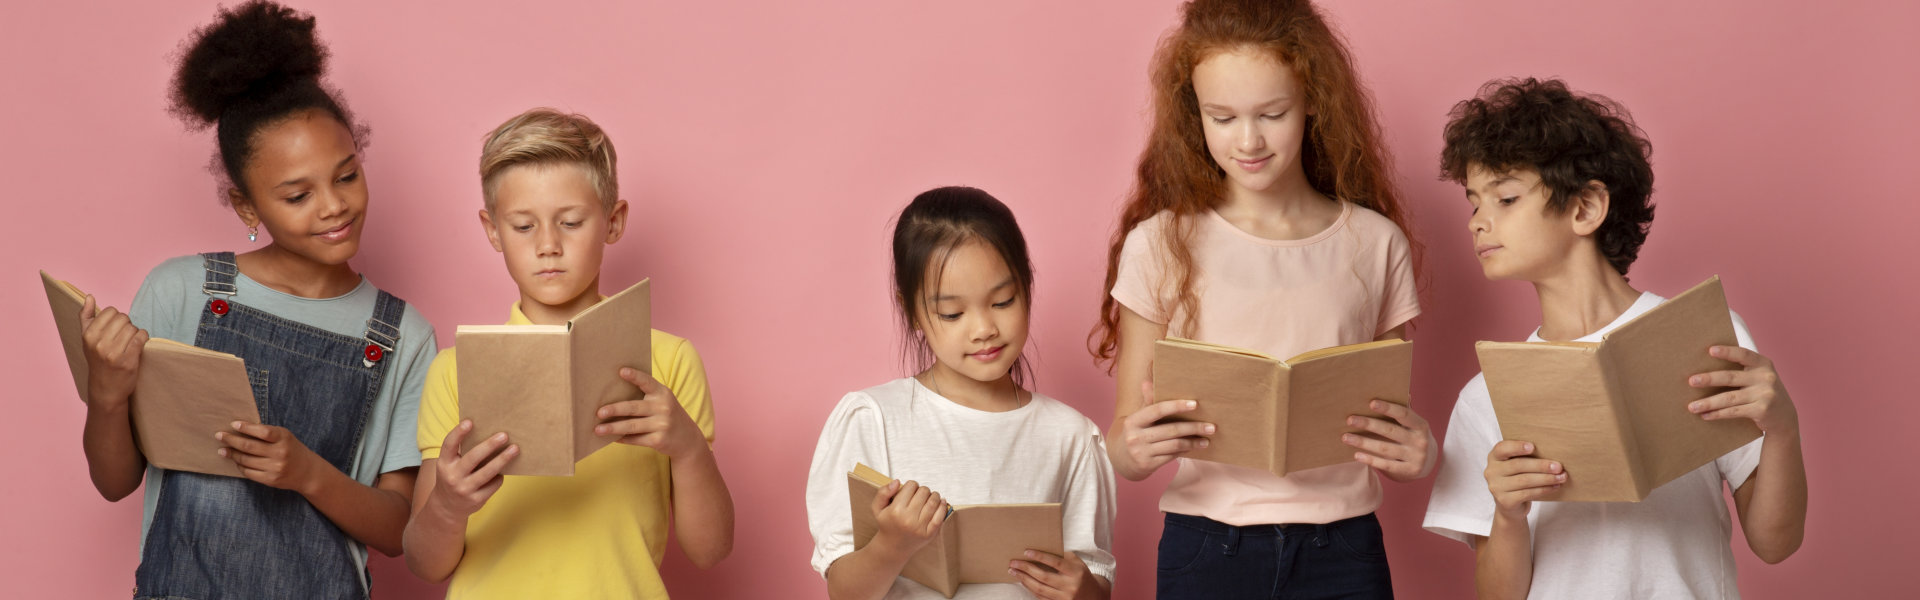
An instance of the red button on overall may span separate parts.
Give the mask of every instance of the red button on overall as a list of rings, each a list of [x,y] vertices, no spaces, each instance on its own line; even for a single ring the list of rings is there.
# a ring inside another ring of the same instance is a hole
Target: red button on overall
[[[210,310],[217,315],[226,315],[229,311],[229,306],[226,301],[219,299],[213,299],[210,304]]]
[[[377,362],[381,360],[384,354],[384,350],[376,344],[370,344],[365,347],[364,354],[366,361],[371,362]]]

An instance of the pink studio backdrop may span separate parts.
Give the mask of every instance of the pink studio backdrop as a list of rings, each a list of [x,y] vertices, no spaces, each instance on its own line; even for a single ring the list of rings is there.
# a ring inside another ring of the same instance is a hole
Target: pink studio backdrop
[[[720,426],[718,452],[738,508],[736,551],[720,567],[700,572],[670,549],[667,583],[680,598],[825,597],[809,562],[802,482],[824,417],[842,394],[900,376],[887,283],[888,222],[914,193],[942,184],[975,184],[1007,201],[1021,219],[1039,269],[1034,338],[1040,389],[1108,423],[1113,385],[1083,349],[1098,303],[1106,242],[1145,133],[1146,67],[1155,40],[1175,22],[1175,2],[578,3],[554,2],[467,2],[456,7],[307,1],[333,51],[333,80],[373,132],[368,166],[374,210],[356,268],[420,308],[448,344],[455,324],[500,322],[516,292],[476,225],[479,137],[519,110],[545,104],[590,114],[614,135],[636,227],[608,256],[608,288],[654,278],[658,326],[694,340],[708,364]],[[1496,75],[1559,76],[1627,103],[1654,140],[1660,212],[1632,282],[1668,296],[1715,273],[1784,375],[1802,413],[1813,498],[1804,548],[1784,565],[1764,566],[1736,539],[1742,590],[1751,598],[1892,596],[1920,523],[1897,505],[1920,494],[1907,435],[1920,413],[1896,378],[1912,370],[1905,343],[1920,328],[1907,301],[1920,295],[1913,226],[1920,210],[1893,197],[1917,161],[1920,44],[1904,29],[1920,12],[1906,3],[1665,2],[1328,3],[1372,90],[1427,257],[1415,404],[1442,432],[1457,389],[1474,373],[1473,340],[1521,338],[1539,318],[1527,285],[1486,283],[1468,251],[1460,189],[1434,179],[1439,130],[1450,106]],[[137,559],[138,497],[108,504],[89,486],[79,442],[84,408],[72,395],[34,270],[44,267],[124,307],[147,270],[167,256],[248,247],[242,227],[216,200],[206,171],[212,136],[187,133],[164,112],[170,52],[215,10],[212,2],[124,2],[108,9],[88,3],[10,3],[0,11],[7,198],[0,308],[23,324],[0,350],[10,388],[0,513],[0,587],[30,597],[114,597],[128,593]],[[1472,553],[1419,527],[1430,484],[1389,485],[1383,510],[1397,590],[1413,599],[1470,597]],[[1147,482],[1120,484],[1118,598],[1149,598],[1160,522],[1155,502],[1172,469]],[[415,580],[398,558],[373,561],[379,597],[438,597],[441,588]]]

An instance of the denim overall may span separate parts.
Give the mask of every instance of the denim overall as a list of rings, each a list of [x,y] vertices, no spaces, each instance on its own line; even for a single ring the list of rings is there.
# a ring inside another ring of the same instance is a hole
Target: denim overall
[[[247,599],[264,598],[367,599],[364,568],[355,567],[350,538],[297,492],[277,489],[242,478],[164,470],[161,495],[149,529],[136,575],[135,598]],[[286,428],[309,449],[343,473],[349,473],[386,369],[385,355],[396,347],[405,302],[381,290],[364,338],[352,338],[288,320],[234,302],[236,269],[232,252],[204,254],[206,303],[199,321],[194,345],[242,357],[263,423]]]

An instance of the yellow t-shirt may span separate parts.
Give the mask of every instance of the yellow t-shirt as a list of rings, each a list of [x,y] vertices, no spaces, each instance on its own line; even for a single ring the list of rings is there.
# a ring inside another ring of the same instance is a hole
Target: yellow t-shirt
[[[468,520],[464,556],[451,577],[448,598],[668,598],[659,570],[669,530],[672,487],[669,459],[651,448],[612,443],[579,462],[573,477],[506,476],[501,488]],[[671,391],[710,443],[714,438],[714,419],[704,367],[689,340],[653,329],[651,337],[652,375]],[[441,351],[429,368],[421,399],[417,441],[424,460],[437,460],[446,435],[459,421],[455,349]],[[508,324],[531,324],[515,303]]]

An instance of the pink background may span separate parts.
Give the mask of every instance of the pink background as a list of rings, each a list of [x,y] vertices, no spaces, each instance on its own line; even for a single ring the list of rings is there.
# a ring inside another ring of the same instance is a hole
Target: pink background
[[[421,308],[448,344],[455,324],[501,322],[515,290],[476,225],[478,141],[487,130],[522,109],[545,104],[590,114],[616,137],[637,229],[608,255],[609,288],[653,276],[659,326],[694,340],[708,363],[720,425],[719,454],[739,511],[735,553],[704,573],[670,550],[668,584],[681,597],[824,597],[809,564],[802,484],[821,423],[840,395],[901,375],[887,293],[887,223],[914,193],[945,183],[981,186],[1009,203],[1022,220],[1039,270],[1034,337],[1040,388],[1104,424],[1111,418],[1111,384],[1083,348],[1098,302],[1106,242],[1144,135],[1147,60],[1157,36],[1175,23],[1174,3],[890,2],[835,3],[733,2],[587,4],[550,0],[536,3],[468,2],[452,8],[307,1],[334,53],[332,80],[374,131],[368,166],[375,211],[356,268]],[[1475,372],[1471,341],[1523,337],[1539,317],[1527,285],[1484,282],[1469,253],[1460,188],[1434,179],[1445,111],[1492,76],[1553,75],[1627,103],[1654,140],[1660,214],[1632,282],[1668,296],[1716,272],[1799,402],[1813,493],[1805,546],[1784,565],[1764,566],[1736,539],[1743,591],[1751,598],[1896,595],[1920,521],[1901,505],[1920,494],[1909,441],[1919,411],[1899,377],[1911,373],[1912,299],[1920,295],[1914,205],[1894,198],[1917,162],[1920,45],[1907,30],[1920,13],[1908,3],[1666,2],[1328,3],[1375,97],[1428,256],[1415,406],[1442,428],[1458,388]],[[10,3],[0,11],[0,95],[8,136],[0,151],[8,187],[0,307],[24,324],[0,351],[12,397],[0,445],[6,492],[0,495],[0,586],[25,597],[118,597],[132,587],[140,501],[103,502],[89,485],[79,443],[84,408],[73,398],[33,270],[44,267],[124,307],[146,271],[167,256],[248,247],[242,227],[216,200],[206,171],[212,136],[187,133],[164,112],[170,52],[213,13],[212,2]],[[1389,485],[1383,511],[1397,588],[1404,597],[1469,597],[1471,552],[1418,528],[1430,484]],[[1121,483],[1118,598],[1149,598],[1160,522],[1154,503],[1172,469],[1146,483]],[[373,570],[381,597],[437,597],[396,559],[376,558]]]

